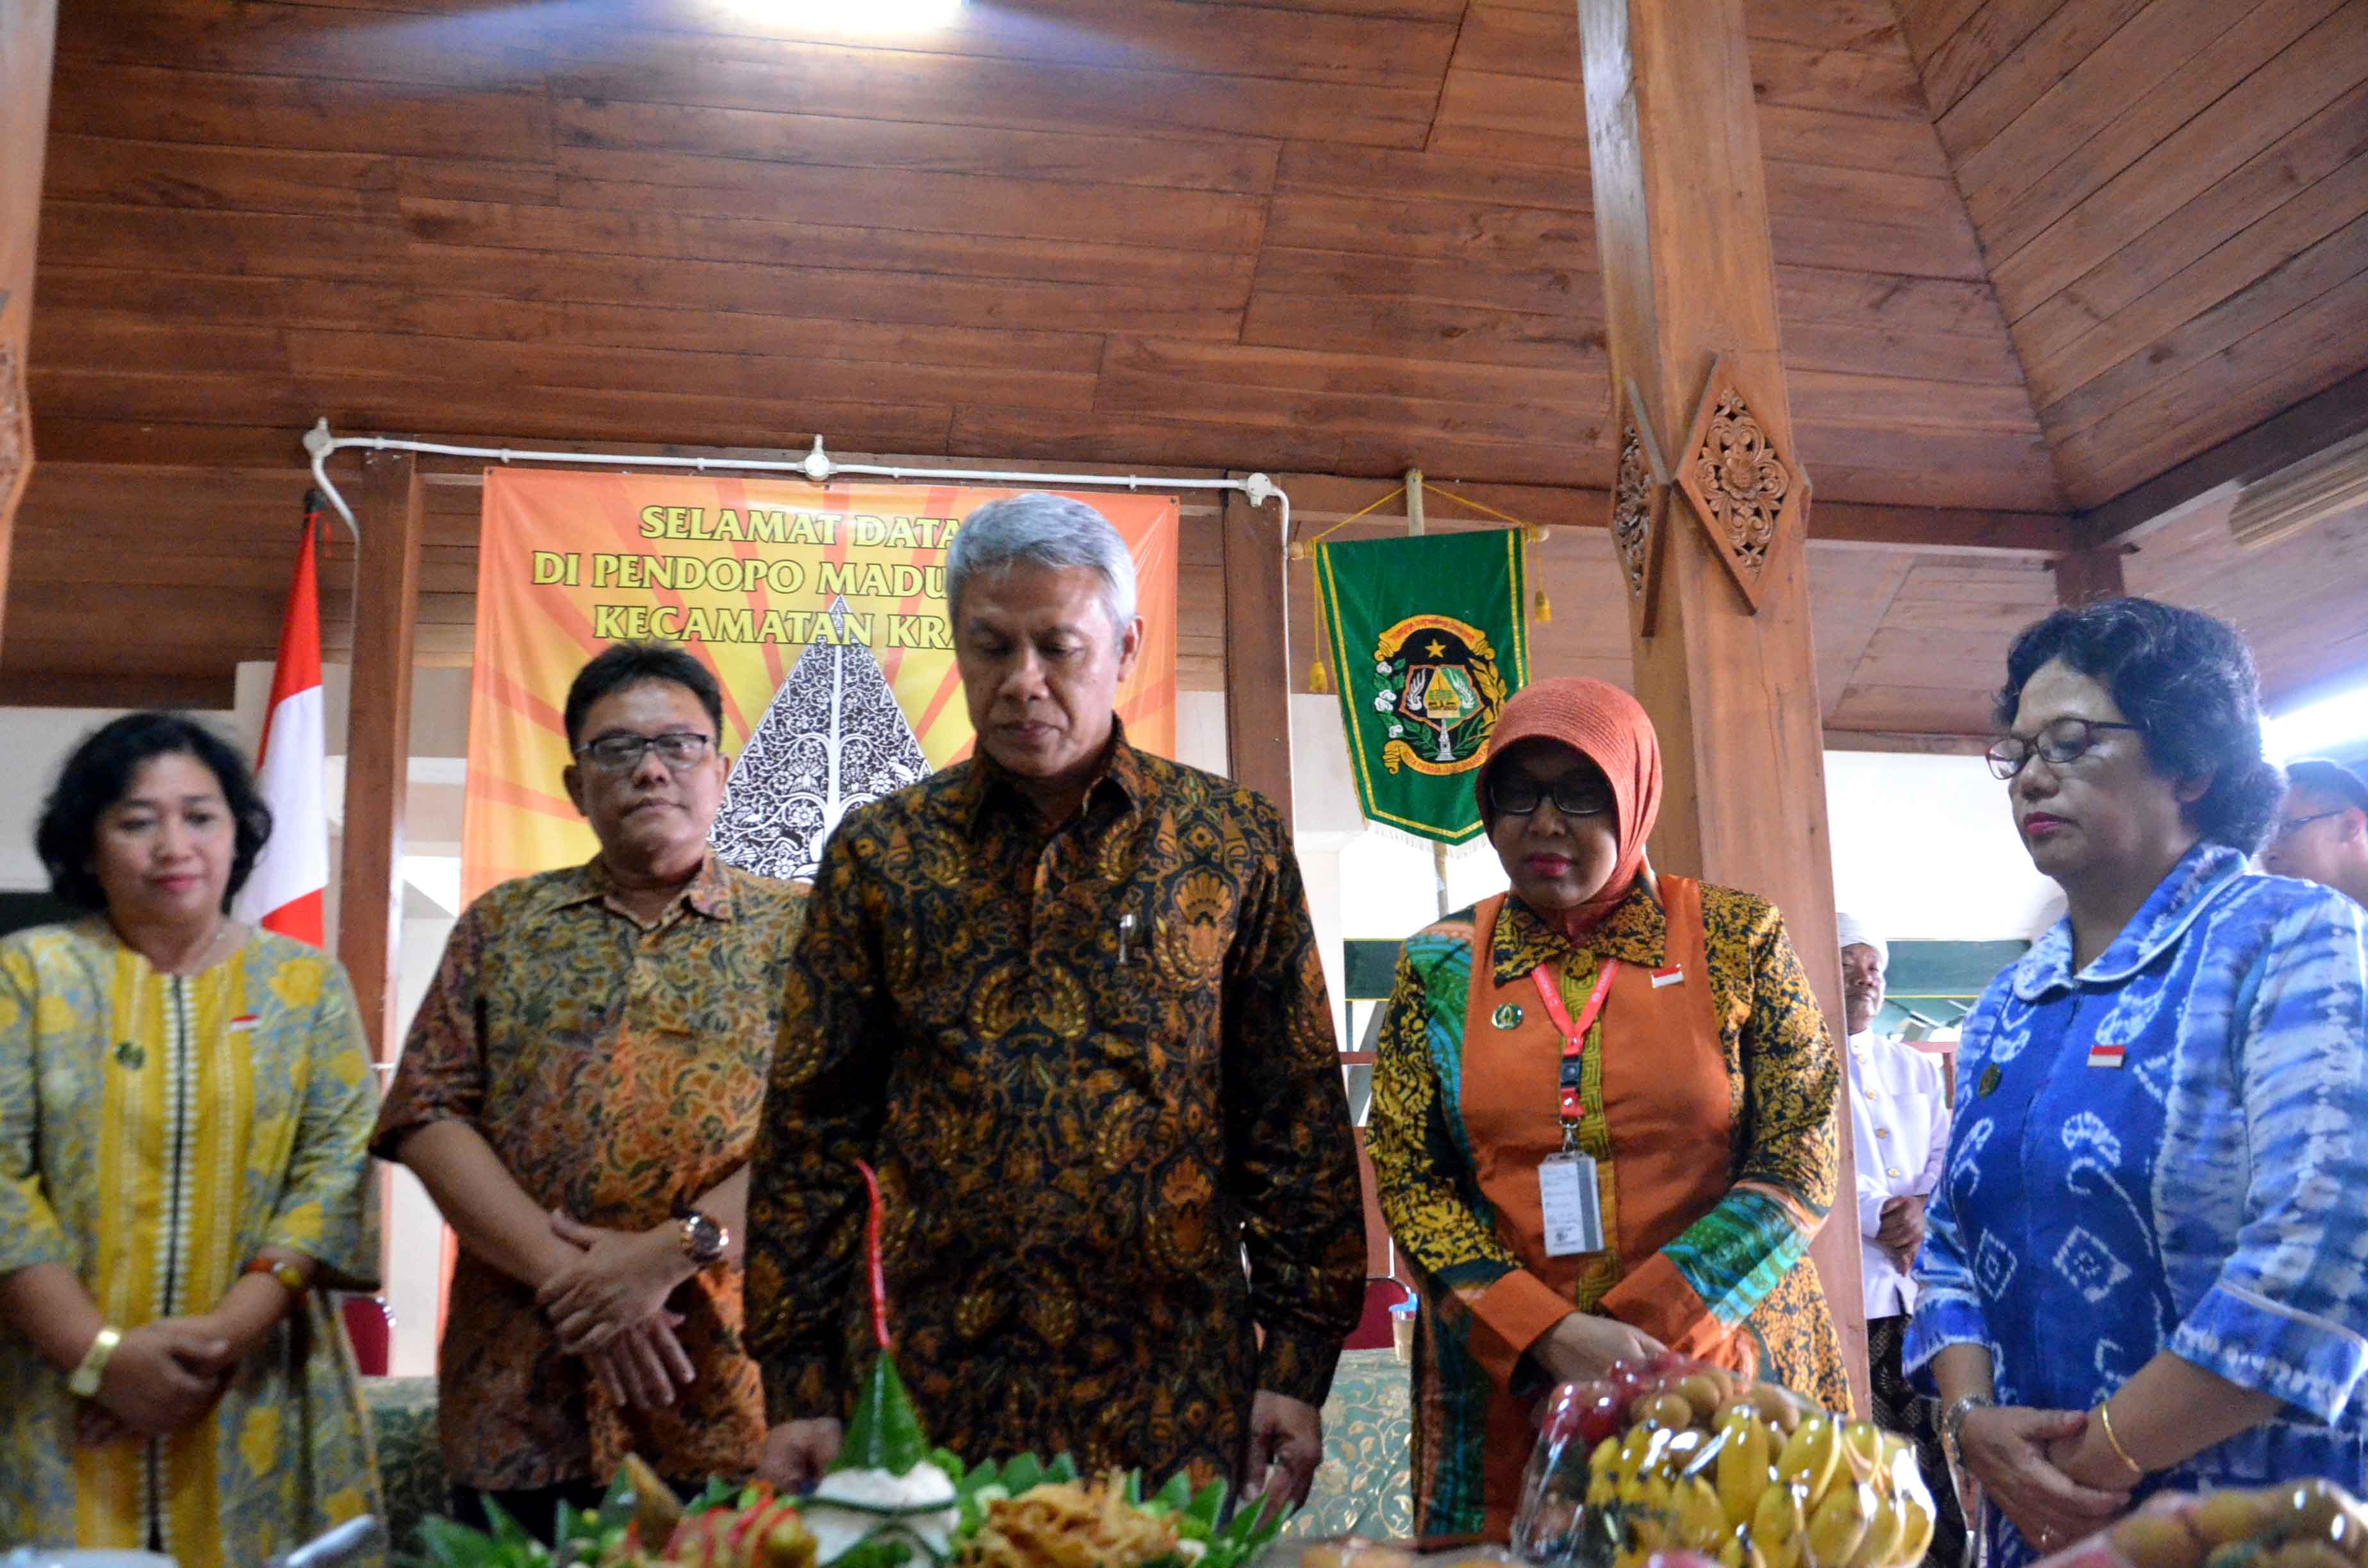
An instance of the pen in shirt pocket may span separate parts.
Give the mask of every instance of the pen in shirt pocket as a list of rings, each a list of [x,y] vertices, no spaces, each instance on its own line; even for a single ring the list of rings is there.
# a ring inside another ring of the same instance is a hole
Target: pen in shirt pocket
[[[1131,961],[1137,925],[1136,915],[1131,910],[1121,914],[1117,923],[1117,962],[1124,965]]]

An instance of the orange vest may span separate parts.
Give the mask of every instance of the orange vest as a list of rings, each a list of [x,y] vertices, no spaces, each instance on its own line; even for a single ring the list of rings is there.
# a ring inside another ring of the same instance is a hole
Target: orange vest
[[[1461,1111],[1482,1190],[1493,1208],[1498,1234],[1523,1268],[1584,1310],[1720,1202],[1731,1189],[1734,1104],[1711,983],[1698,881],[1664,874],[1656,879],[1668,930],[1663,984],[1645,967],[1620,964],[1600,1011],[1600,1050],[1589,1047],[1585,1072],[1590,1112],[1581,1129],[1581,1147],[1597,1160],[1607,1252],[1550,1258],[1544,1252],[1538,1167],[1563,1144],[1559,1087],[1564,1040],[1527,973],[1498,984],[1490,955],[1503,895],[1477,906],[1462,1062]],[[1509,1529],[1534,1435],[1527,1407],[1499,1390],[1491,1401],[1486,1446],[1487,1538],[1501,1540]],[[1756,1363],[1748,1335],[1730,1332],[1674,1347],[1747,1373]]]

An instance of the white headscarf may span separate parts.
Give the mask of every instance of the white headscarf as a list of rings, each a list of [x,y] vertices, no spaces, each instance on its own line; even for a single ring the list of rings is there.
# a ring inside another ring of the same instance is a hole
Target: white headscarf
[[[1843,948],[1860,944],[1870,947],[1877,953],[1879,970],[1888,971],[1888,944],[1866,923],[1848,913],[1838,913],[1839,945]]]

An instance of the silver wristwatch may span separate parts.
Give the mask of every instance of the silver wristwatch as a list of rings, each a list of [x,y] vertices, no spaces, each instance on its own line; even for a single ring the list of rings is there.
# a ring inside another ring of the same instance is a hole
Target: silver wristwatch
[[[1961,1397],[1948,1406],[1939,1424],[1945,1459],[1952,1465],[1959,1464],[1959,1449],[1962,1428],[1965,1421],[1975,1410],[1997,1407],[1995,1397],[1987,1394],[1969,1394]]]

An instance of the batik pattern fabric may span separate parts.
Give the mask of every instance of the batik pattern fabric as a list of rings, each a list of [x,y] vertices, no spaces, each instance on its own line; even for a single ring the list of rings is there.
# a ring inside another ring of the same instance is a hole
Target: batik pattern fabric
[[[1847,1406],[1849,1387],[1832,1318],[1805,1246],[1835,1197],[1837,1149],[1833,1110],[1841,1071],[1820,1012],[1774,906],[1751,894],[1703,883],[1699,898],[1731,1119],[1726,1142],[1703,1148],[1703,1158],[1721,1161],[1730,1190],[1653,1256],[1619,1256],[1613,1214],[1605,1212],[1608,1248],[1578,1274],[1568,1310],[1653,1317],[1656,1332],[1687,1314],[1703,1314],[1751,1339],[1761,1373],[1835,1409]],[[1469,912],[1440,922],[1406,941],[1380,1035],[1370,1147],[1385,1218],[1415,1268],[1424,1302],[1414,1403],[1417,1528],[1421,1534],[1473,1534],[1486,1523],[1492,1401],[1504,1393],[1478,1346],[1492,1332],[1476,1315],[1492,1290],[1529,1270],[1511,1230],[1481,1189],[1483,1161],[1463,1114],[1467,1014],[1476,929]],[[1659,971],[1669,958],[1668,928],[1661,905],[1642,881],[1625,901],[1575,942],[1509,897],[1491,933],[1486,960],[1501,981],[1552,965],[1567,1014],[1577,1017],[1603,960]],[[1610,1017],[1597,1025],[1582,1085],[1581,1146],[1596,1159],[1603,1190],[1623,1192],[1601,1096],[1601,1053],[1656,1049],[1661,1043],[1622,1040]],[[1654,1278],[1665,1301],[1622,1302],[1615,1294]],[[1531,1312],[1521,1334],[1543,1321]]]
[[[2255,1486],[2321,1474],[2356,1488],[2368,1471],[2368,1403],[2358,1397],[2368,1365],[2368,1227],[2358,1223],[2357,1194],[2368,1189],[2368,1014],[2362,909],[2321,887],[2249,873],[2237,850],[2202,844],[2182,858],[2106,951],[2075,975],[2070,922],[2061,921],[1989,986],[1964,1027],[1949,1165],[1930,1210],[1906,1365],[1915,1372],[1952,1344],[1987,1348],[2001,1404],[2055,1409],[2092,1409],[2161,1351],[2284,1403],[2276,1417],[2148,1480],[2140,1492]],[[2001,1568],[2031,1561],[2033,1550],[1993,1511],[1991,1545]]]
[[[664,915],[645,925],[620,905],[600,861],[505,882],[474,901],[457,924],[413,1026],[379,1125],[374,1152],[392,1159],[406,1134],[437,1121],[460,1119],[476,1130],[534,1202],[598,1227],[639,1232],[665,1222],[741,1168],[755,1141],[773,1040],[781,1022],[787,965],[805,905],[803,885],[752,876],[712,857]],[[463,1249],[454,1267],[439,1361],[439,1422],[446,1468],[454,1485],[480,1490],[522,1490],[608,1478],[628,1452],[638,1452],[666,1475],[746,1477],[762,1449],[761,1383],[744,1346],[741,1274],[728,1262],[712,1266],[681,1285],[668,1301],[697,1376],[668,1408],[635,1411],[609,1398],[580,1358],[565,1355],[529,1290]]]
[[[882,1191],[884,1272],[899,1367],[931,1437],[969,1457],[1071,1452],[1083,1467],[1230,1475],[1239,1461],[1254,1390],[1322,1403],[1342,1344],[1361,1312],[1365,1246],[1356,1154],[1318,954],[1289,834],[1271,805],[1226,780],[1137,752],[1121,735],[1078,813],[1053,831],[990,761],[967,762],[848,815],[825,849],[790,992],[751,1189],[748,1266],[753,1332],[774,1420],[842,1414],[874,1356],[865,1273],[856,1266],[864,1205],[857,1158],[875,1165]]]
[[[19,933],[0,943],[0,1277],[43,1263],[70,1267],[109,1323],[127,1331],[165,1317],[211,1312],[263,1248],[280,1248],[315,1259],[322,1286],[374,1290],[380,1262],[374,1192],[365,1149],[376,1107],[370,1058],[345,971],[318,949],[265,931],[252,934],[232,957],[193,976],[165,975],[97,918]],[[380,1509],[371,1446],[351,1350],[316,1289],[234,1370],[218,1403],[195,1424],[165,1438],[77,1446],[78,1409],[62,1374],[18,1335],[0,1339],[0,1540],[140,1550],[156,1541],[186,1568],[251,1568],[344,1520]]]

